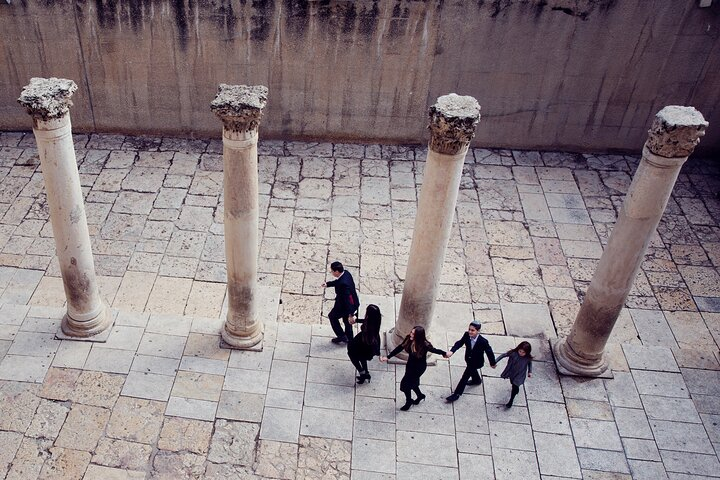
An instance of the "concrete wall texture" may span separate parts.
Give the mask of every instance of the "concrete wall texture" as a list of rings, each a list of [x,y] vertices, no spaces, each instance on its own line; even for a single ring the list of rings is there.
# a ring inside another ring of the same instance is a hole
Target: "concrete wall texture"
[[[219,83],[267,84],[270,102],[260,130],[262,138],[405,143],[426,142],[427,109],[439,95],[454,92],[478,98],[483,115],[474,146],[639,152],[654,113],[667,104],[693,105],[700,110],[711,124],[701,146],[720,151],[720,0],[708,8],[699,8],[697,0],[351,0],[13,0],[0,3],[0,130],[28,129],[31,121],[15,100],[33,75],[73,78],[79,85],[72,114],[75,131],[89,131],[219,137],[222,125],[208,109]]]

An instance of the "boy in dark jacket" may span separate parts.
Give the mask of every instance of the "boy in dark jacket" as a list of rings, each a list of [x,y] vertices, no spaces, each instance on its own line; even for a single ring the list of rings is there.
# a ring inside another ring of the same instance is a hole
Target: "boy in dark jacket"
[[[481,375],[479,371],[484,365],[484,358],[483,354],[487,355],[488,360],[491,366],[495,367],[496,361],[492,348],[487,340],[479,334],[481,323],[474,321],[468,325],[468,331],[464,334],[462,338],[455,343],[445,358],[449,358],[458,350],[464,346],[465,348],[465,354],[466,368],[453,393],[446,398],[447,402],[453,402],[459,399],[463,393],[466,385],[477,385],[482,383]]]

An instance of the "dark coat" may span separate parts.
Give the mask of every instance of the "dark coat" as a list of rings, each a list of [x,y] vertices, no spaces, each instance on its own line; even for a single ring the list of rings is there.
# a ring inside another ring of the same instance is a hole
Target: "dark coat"
[[[471,349],[471,340],[468,332],[465,332],[462,338],[455,343],[451,349],[452,352],[455,352],[464,346],[465,348],[465,360],[468,366],[479,369],[484,366],[484,360],[483,353],[486,354],[491,366],[496,364],[496,360],[493,351],[487,339],[478,334],[478,336],[474,348]]]
[[[364,323],[365,319],[357,319],[355,322],[361,324],[361,331],[350,340],[348,344],[348,352],[351,357],[362,358],[366,360],[370,360],[375,356],[380,356],[380,340],[379,336],[373,339],[374,341],[370,344],[365,341],[365,327]]]
[[[334,287],[336,295],[335,302],[333,309],[342,317],[354,314],[359,310],[359,299],[356,290],[355,284],[352,276],[346,269],[342,275],[335,280],[326,282],[326,287]]]
[[[389,353],[387,359],[399,354],[404,348],[408,356],[405,372],[400,384],[400,390],[404,392],[419,387],[420,378],[427,368],[427,353],[418,356],[410,351],[401,344],[396,347],[393,351]],[[428,349],[427,351],[438,355],[445,356],[446,352],[440,349],[434,348],[429,342],[427,345]]]
[[[511,352],[501,354],[497,359],[498,361],[506,357],[508,358],[507,364],[501,375],[502,378],[509,379],[513,385],[523,385],[527,374],[532,372],[532,357],[526,355],[521,357],[516,351],[509,351]]]

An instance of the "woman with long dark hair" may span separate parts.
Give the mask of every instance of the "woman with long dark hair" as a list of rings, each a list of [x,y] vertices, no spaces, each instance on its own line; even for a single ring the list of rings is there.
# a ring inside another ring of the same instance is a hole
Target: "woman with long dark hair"
[[[380,339],[381,313],[378,305],[370,304],[366,309],[365,318],[349,322],[352,323],[362,323],[360,333],[352,338],[348,344],[348,356],[358,372],[357,383],[362,385],[366,380],[370,383],[371,377],[368,370],[367,362],[377,355],[380,356]]]
[[[425,371],[427,366],[427,354],[430,352],[440,355],[445,356],[447,352],[435,348],[426,338],[425,329],[421,326],[415,326],[405,338],[402,343],[395,348],[387,357],[380,357],[381,362],[385,362],[390,358],[398,354],[402,351],[406,352],[408,357],[405,372],[400,384],[400,390],[405,394],[406,402],[400,409],[406,412],[413,404],[416,405],[426,398],[419,388],[420,378]],[[413,400],[411,396],[411,391],[415,392],[417,397]]]

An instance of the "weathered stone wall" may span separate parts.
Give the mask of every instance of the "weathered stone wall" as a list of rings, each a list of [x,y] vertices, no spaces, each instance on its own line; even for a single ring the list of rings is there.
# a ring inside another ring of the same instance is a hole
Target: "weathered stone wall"
[[[75,80],[79,86],[71,116],[76,130],[220,137],[220,129],[208,106],[219,83],[265,84],[269,87],[269,102],[261,130],[263,138],[282,138],[414,142],[426,139],[427,109],[438,96],[451,92],[477,97],[482,107],[483,120],[473,144],[521,148],[601,150],[626,149],[638,153],[654,113],[667,104],[694,105],[711,123],[702,146],[720,150],[720,101],[720,0],[708,8],[699,8],[696,0],[397,0],[393,1],[203,0],[14,0],[0,3],[0,130],[29,129],[27,116],[14,100],[31,76],[60,76]]]

